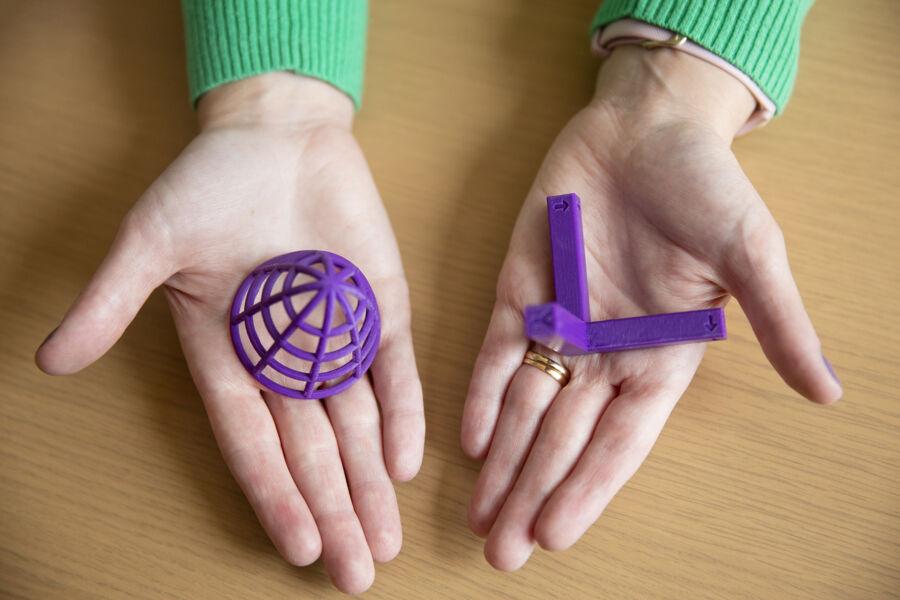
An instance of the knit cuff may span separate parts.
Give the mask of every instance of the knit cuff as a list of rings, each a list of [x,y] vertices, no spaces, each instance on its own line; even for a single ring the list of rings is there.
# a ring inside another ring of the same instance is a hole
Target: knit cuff
[[[775,105],[777,114],[781,113],[791,94],[797,71],[801,24],[813,0],[732,0],[728,1],[666,0],[605,0],[595,16],[592,26],[593,31],[619,19],[629,18],[649,23],[681,34],[727,61],[752,79]]]
[[[196,102],[202,94],[217,86],[240,79],[273,71],[288,71],[317,78],[329,83],[348,95],[359,109],[363,83],[368,5],[366,0],[182,0],[186,41],[188,75],[192,102]]]

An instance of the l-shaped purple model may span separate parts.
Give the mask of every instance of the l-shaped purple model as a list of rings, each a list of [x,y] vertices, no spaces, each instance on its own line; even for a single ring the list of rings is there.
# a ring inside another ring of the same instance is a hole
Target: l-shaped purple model
[[[525,310],[526,336],[564,355],[574,355],[611,352],[683,343],[721,340],[727,337],[724,312],[721,308],[708,309],[589,322],[590,310],[581,216],[580,200],[575,193],[547,197],[547,205],[556,301],[545,304],[528,306]]]

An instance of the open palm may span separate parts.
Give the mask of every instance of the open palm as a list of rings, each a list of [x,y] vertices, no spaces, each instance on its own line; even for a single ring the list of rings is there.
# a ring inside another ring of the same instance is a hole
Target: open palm
[[[573,374],[565,388],[539,370],[521,364],[529,344],[523,335],[523,309],[554,299],[545,196],[575,192],[581,197],[592,320],[724,306],[732,293],[743,306],[770,361],[792,387],[810,399],[827,403],[840,397],[840,386],[831,376],[790,272],[780,229],[741,170],[729,147],[731,140],[712,127],[688,119],[639,127],[614,103],[595,101],[566,125],[549,152],[520,213],[498,284],[496,306],[473,374],[463,420],[462,445],[469,456],[485,459],[469,509],[469,523],[476,533],[487,536],[485,553],[489,563],[502,570],[517,569],[528,560],[535,543],[552,550],[568,548],[582,535],[641,464],[700,363],[706,345],[694,344],[599,355],[560,358],[544,347],[541,351],[561,361]]]
[[[324,94],[339,114],[317,117],[314,110],[296,122],[248,122],[233,118],[209,125],[146,192],[126,217],[107,257],[54,334],[38,351],[38,364],[50,373],[73,373],[99,358],[120,336],[153,289],[163,284],[181,343],[225,459],[275,545],[288,562],[305,566],[321,556],[337,588],[353,593],[368,588],[374,576],[373,561],[390,561],[401,548],[401,528],[396,498],[390,479],[409,480],[418,470],[422,458],[424,431],[421,390],[412,348],[407,288],[393,232],[364,158],[349,129],[353,111],[345,97],[317,81],[306,95]],[[343,255],[363,269],[377,296],[382,318],[381,344],[370,377],[324,402],[293,400],[261,390],[235,357],[228,331],[228,310],[238,284],[253,267],[273,256],[300,249],[323,249]]]

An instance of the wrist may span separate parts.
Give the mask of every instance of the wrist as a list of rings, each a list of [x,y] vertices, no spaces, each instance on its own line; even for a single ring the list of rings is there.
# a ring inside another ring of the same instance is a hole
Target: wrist
[[[204,94],[200,99],[197,106],[198,121],[202,130],[220,127],[256,125],[275,125],[289,127],[317,124],[337,126],[349,130],[354,116],[354,107],[350,97],[331,85],[318,79],[287,72],[270,72],[221,85]]]
[[[633,45],[616,47],[600,69],[592,104],[614,109],[625,123],[651,127],[656,127],[676,123],[693,123],[710,128],[729,143],[755,110],[757,102],[745,85],[721,69],[689,54],[665,48],[647,49]]]

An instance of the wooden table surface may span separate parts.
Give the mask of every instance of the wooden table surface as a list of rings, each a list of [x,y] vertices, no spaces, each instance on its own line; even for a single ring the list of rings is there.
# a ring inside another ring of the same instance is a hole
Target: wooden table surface
[[[832,408],[810,405],[789,391],[766,362],[739,307],[729,306],[730,341],[713,345],[648,461],[582,541],[567,553],[538,552],[520,573],[494,572],[482,558],[482,542],[466,528],[465,509],[479,466],[462,456],[457,439],[468,376],[488,318],[495,282],[515,215],[546,149],[567,118],[588,98],[596,68],[584,36],[596,0],[373,0],[365,106],[355,125],[396,228],[412,290],[417,353],[425,388],[428,434],[424,467],[415,481],[398,487],[405,533],[402,555],[378,570],[372,598],[900,598],[900,326],[896,317],[900,290],[900,2],[819,0],[806,22],[798,88],[785,117],[736,143],[737,155],[785,230],[796,277],[829,355],[845,383],[845,400]],[[180,14],[176,1],[1,1],[0,9],[0,453],[0,596],[7,598],[300,598],[336,596],[320,563],[305,569],[290,568],[275,552],[222,461],[182,357],[165,302],[157,293],[107,357],[75,377],[50,378],[34,367],[31,354],[90,276],[130,204],[191,138],[196,126],[187,102]]]

